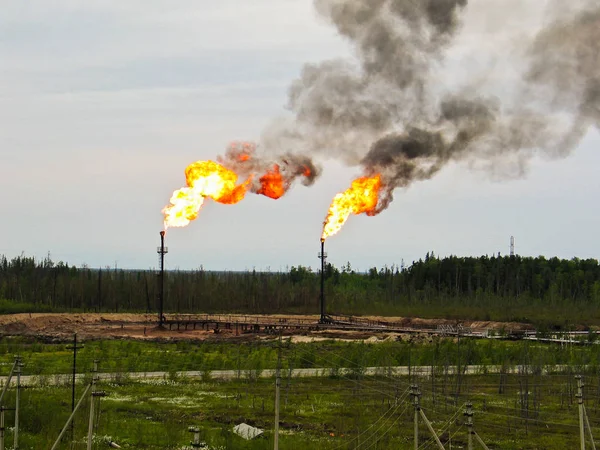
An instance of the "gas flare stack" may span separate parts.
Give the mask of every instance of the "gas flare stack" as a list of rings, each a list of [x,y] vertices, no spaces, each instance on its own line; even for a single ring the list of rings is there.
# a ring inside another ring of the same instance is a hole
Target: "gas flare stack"
[[[318,255],[318,258],[321,259],[321,265],[320,288],[320,316],[319,323],[326,324],[332,322],[332,319],[326,314],[325,309],[325,294],[324,290],[325,272],[325,262],[327,257],[327,253],[325,253],[324,248],[325,239],[321,237],[321,251]]]
[[[164,257],[167,252],[168,254],[168,249],[165,245],[164,239],[165,237],[165,232],[164,230],[160,232],[160,237],[161,245],[157,248],[157,252],[159,255],[159,263],[158,286],[158,293],[159,313],[158,317],[159,327],[162,327],[165,319],[163,314],[164,300]]]

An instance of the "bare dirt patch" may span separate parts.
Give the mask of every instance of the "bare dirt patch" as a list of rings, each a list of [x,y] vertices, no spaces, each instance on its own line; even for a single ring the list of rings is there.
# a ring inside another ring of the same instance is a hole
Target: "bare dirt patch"
[[[162,329],[156,326],[156,314],[108,313],[25,313],[0,316],[0,335],[12,335],[35,336],[57,339],[70,339],[75,332],[82,338],[91,339],[120,339],[163,340],[246,340],[268,335],[237,331],[231,329],[207,330],[195,329]],[[382,341],[389,340],[421,340],[416,334],[338,330],[285,330],[285,336],[293,335],[296,342],[303,342],[330,339]],[[424,328],[435,328],[440,325],[458,325],[459,321],[453,320],[371,316],[362,319],[400,324],[405,327]],[[529,324],[514,323],[462,321],[461,326],[477,329],[508,330],[523,330],[532,328]],[[261,315],[247,315],[243,317],[259,320],[266,318],[291,322],[298,318],[318,322],[318,315],[286,315],[278,314],[269,316]]]

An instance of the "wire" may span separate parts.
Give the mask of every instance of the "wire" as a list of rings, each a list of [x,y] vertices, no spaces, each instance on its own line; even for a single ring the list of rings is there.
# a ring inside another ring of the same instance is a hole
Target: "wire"
[[[388,393],[372,387],[368,386],[366,386],[362,383],[354,379],[347,377],[343,375],[338,375],[339,377],[356,384],[357,385],[371,390],[379,393],[385,396],[387,396],[391,398],[394,398],[394,396]],[[299,357],[303,360],[305,358]]]
[[[391,411],[390,417],[392,417],[401,405],[401,403],[399,403],[389,409],[381,416],[366,429],[364,431],[360,432],[353,438],[334,448],[334,450],[341,448],[348,445],[356,440],[359,440],[361,436],[363,436],[386,416]],[[367,440],[374,436],[383,426],[389,418],[387,416],[380,426],[368,437],[365,439]],[[358,446],[355,448],[359,448]]]
[[[408,405],[397,417],[387,430],[382,434],[367,447],[363,450],[367,450],[370,448],[374,445],[386,435],[390,432],[390,431],[396,424],[408,407]]]
[[[522,421],[524,420],[530,422],[535,422],[548,425],[567,427],[574,428],[578,428],[578,425],[546,421],[538,419],[530,418],[526,418],[504,414],[498,414],[487,412],[482,411],[479,413],[484,415],[501,417],[514,419]]]
[[[455,431],[452,435],[449,436],[449,442],[453,441],[452,440],[459,431],[463,429],[464,425],[465,424],[461,424]]]
[[[408,390],[397,400],[397,404],[394,410],[390,416],[393,416],[396,412],[400,406],[402,401],[403,401],[408,394]],[[347,443],[351,442],[356,439],[360,438],[360,436],[365,434],[370,429],[378,422],[384,417],[382,415],[378,420],[365,430],[363,432],[358,434],[355,438]],[[374,436],[382,427],[384,423],[389,419],[387,417],[380,427],[371,434],[371,436],[367,437],[367,440]],[[407,406],[403,409],[403,413],[407,408]]]
[[[437,429],[440,434],[444,432],[445,430],[451,426],[452,422],[456,419],[457,415],[461,412],[463,407],[465,407],[463,403],[457,410],[453,416],[445,422],[444,426],[441,429]],[[420,448],[425,444],[430,445],[426,443],[430,441],[432,442],[430,443],[434,442],[434,436],[429,439],[423,444],[418,447],[419,448]]]

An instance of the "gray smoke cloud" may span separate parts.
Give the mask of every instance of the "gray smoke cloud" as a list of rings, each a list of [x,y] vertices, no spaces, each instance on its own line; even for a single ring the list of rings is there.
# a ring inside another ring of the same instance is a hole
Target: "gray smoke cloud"
[[[289,108],[293,117],[276,121],[263,134],[261,145],[267,149],[285,149],[294,153],[338,158],[351,165],[359,166],[367,174],[381,173],[384,187],[377,213],[388,207],[396,188],[409,186],[413,181],[429,179],[451,161],[465,161],[471,167],[486,169],[498,176],[519,176],[525,173],[528,162],[535,153],[551,157],[562,157],[569,154],[591,126],[600,126],[600,5],[597,0],[569,2],[569,8],[562,8],[531,41],[520,43],[526,50],[519,77],[503,96],[480,95],[482,80],[464,80],[460,89],[444,86],[438,71],[447,50],[461,29],[461,19],[468,0],[314,0],[315,9],[338,30],[352,45],[355,57],[352,61],[336,60],[306,65],[289,89]]]

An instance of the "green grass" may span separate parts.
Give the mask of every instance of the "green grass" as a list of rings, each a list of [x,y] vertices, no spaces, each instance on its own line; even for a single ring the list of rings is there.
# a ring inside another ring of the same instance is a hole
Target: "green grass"
[[[50,306],[50,305],[22,302],[0,298],[0,314],[34,313],[64,312],[67,308],[58,308]]]
[[[444,339],[439,341],[418,343],[392,342],[373,344],[329,341],[286,346],[282,351],[284,367],[329,367],[329,377],[303,379],[282,377],[280,449],[411,449],[413,411],[407,389],[411,383],[418,383],[422,392],[421,403],[434,428],[447,438],[452,435],[453,448],[465,446],[466,438],[461,406],[469,399],[474,402],[476,429],[491,449],[540,449],[559,450],[578,447],[577,401],[574,376],[583,364],[587,365],[585,394],[588,413],[594,433],[600,435],[600,379],[597,360],[600,349],[596,346],[566,348],[522,342],[477,341]],[[248,343],[161,343],[109,340],[84,342],[85,348],[80,351],[80,368],[89,368],[93,358],[100,358],[100,369],[119,372],[165,370],[167,374],[161,380],[133,381],[124,376],[118,382],[102,383],[98,388],[109,393],[101,402],[97,426],[98,439],[109,435],[124,448],[180,449],[190,441],[189,425],[201,427],[203,439],[216,449],[266,449],[273,448],[274,380],[247,376],[227,382],[210,379],[210,369],[254,369],[253,374],[276,366],[276,341]],[[71,402],[69,385],[50,386],[54,373],[69,373],[72,355],[64,343],[43,343],[27,338],[5,338],[0,341],[0,373],[7,374],[14,353],[20,353],[24,360],[23,374],[39,374],[43,384],[23,389],[21,399],[21,449],[49,449],[69,415]],[[451,375],[445,368],[465,364],[529,364],[532,372],[512,375]],[[364,376],[364,366],[408,365],[435,365],[435,376],[423,378]],[[242,421],[266,430],[264,438],[245,442],[231,432],[232,427]],[[76,417],[76,448],[83,449],[88,420],[87,401]],[[536,375],[541,368],[564,363],[571,364],[571,373]],[[206,370],[204,379],[187,379],[176,375],[176,370]],[[9,389],[5,403],[9,407],[14,406],[15,389]],[[339,367],[353,368],[349,375],[340,376]],[[12,426],[14,413],[9,411],[6,418],[8,427]],[[429,437],[427,429],[421,425],[423,444]],[[78,384],[77,396],[83,392],[84,384]],[[106,448],[104,443],[98,442],[94,448]],[[8,446],[13,442],[9,431]]]
[[[473,364],[515,365],[522,364],[532,364],[540,367],[567,364],[577,367],[587,365],[592,370],[600,366],[600,345],[576,346],[562,346],[524,341],[479,340],[463,338],[458,343],[456,339],[432,338],[415,338],[411,341],[388,341],[373,343],[331,340],[309,343],[288,344],[284,339],[284,368],[398,366],[418,365],[439,366]],[[276,368],[277,358],[277,339],[247,342],[185,341],[164,343],[130,340],[98,340],[80,341],[85,347],[78,352],[78,366],[83,373],[91,368],[93,360],[99,360],[100,371],[117,373],[163,371],[259,370]],[[14,355],[19,354],[25,364],[24,373],[35,375],[50,375],[58,373],[69,373],[72,369],[72,353],[69,342],[43,343],[32,337],[0,337],[0,373],[7,372],[14,359]]]
[[[211,382],[167,379],[150,383],[133,382],[100,385],[109,395],[101,400],[100,414],[96,422],[98,440],[108,435],[124,448],[167,449],[181,448],[192,438],[187,429],[190,425],[200,426],[202,436],[213,448],[234,449],[271,449],[274,406],[274,381],[266,379]],[[467,441],[462,414],[464,401],[472,400],[475,408],[475,428],[491,448],[514,449],[557,449],[578,448],[577,404],[575,397],[568,394],[568,377],[508,376],[504,394],[498,394],[499,376],[468,376],[463,379],[461,394],[457,398],[443,389],[453,391],[455,380],[439,375],[432,384],[430,378],[411,380],[419,383],[423,392],[421,402],[424,412],[445,441],[450,435],[455,449]],[[283,380],[281,396],[281,426],[280,449],[376,448],[381,449],[412,449],[413,408],[406,393],[409,380],[402,378],[392,380],[380,377],[346,378],[327,378]],[[49,448],[70,412],[70,390],[67,386],[24,390],[22,396],[21,449]],[[266,430],[264,438],[246,442],[231,432],[232,426],[243,421]],[[594,389],[588,389],[587,411],[595,433],[599,431],[600,414],[597,409],[597,394]],[[77,448],[83,449],[88,421],[85,404],[75,420]],[[530,391],[528,419],[519,402],[519,390],[526,380]],[[423,423],[420,428],[423,444],[430,436]],[[6,404],[13,405],[15,395],[11,391]],[[12,425],[13,413],[7,413],[7,424]],[[536,411],[535,402],[539,402],[540,410]]]

